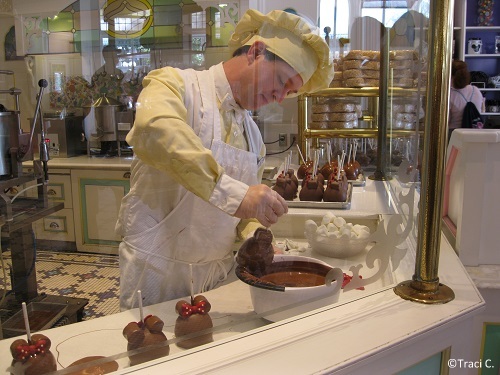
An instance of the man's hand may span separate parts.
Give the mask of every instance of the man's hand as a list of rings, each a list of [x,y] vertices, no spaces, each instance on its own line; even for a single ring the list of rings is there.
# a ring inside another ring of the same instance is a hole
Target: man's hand
[[[272,224],[276,223],[279,217],[288,212],[288,207],[286,201],[276,192],[266,185],[262,184],[250,186],[243,200],[235,213],[235,217],[242,219],[256,218],[263,226],[268,227]]]

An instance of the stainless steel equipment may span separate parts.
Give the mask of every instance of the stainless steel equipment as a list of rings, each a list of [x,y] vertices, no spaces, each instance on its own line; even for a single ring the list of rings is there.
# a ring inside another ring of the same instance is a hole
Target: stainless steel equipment
[[[93,102],[91,106],[84,107],[84,116],[85,114],[84,124],[85,134],[89,142],[89,155],[90,153],[90,142],[95,141],[101,143],[101,149],[110,142],[115,142],[118,156],[121,156],[121,151],[120,142],[123,142],[132,122],[126,117],[133,117],[132,111],[125,111],[125,106],[117,100],[107,97],[105,93]]]
[[[45,139],[48,146],[48,150],[50,158],[64,158],[82,155],[87,152],[87,143],[83,127],[83,116],[74,116],[69,115],[62,117],[48,117],[51,115],[46,113],[44,117],[46,132]],[[40,131],[36,128],[35,133],[40,143],[41,140]]]
[[[12,255],[12,266],[11,277],[12,291],[0,306],[0,316],[2,320],[21,308],[21,302],[26,302],[43,299],[45,302],[49,296],[38,295],[37,288],[35,260],[35,243],[32,226],[33,222],[64,208],[64,204],[60,202],[49,202],[47,191],[49,154],[46,139],[43,117],[40,107],[44,89],[47,85],[47,81],[42,79],[38,82],[40,89],[31,128],[29,133],[22,133],[19,112],[19,96],[21,91],[14,87],[7,90],[0,90],[0,93],[7,93],[15,96],[16,109],[0,117],[0,134],[3,135],[0,149],[2,153],[0,155],[2,170],[0,178],[0,220],[1,238],[9,245]],[[39,160],[33,160],[33,140],[36,123],[40,124]],[[80,312],[89,300],[79,299],[76,303],[72,319],[76,320],[79,310]],[[37,193],[36,197],[26,197],[22,195],[23,191],[29,189],[36,189]],[[32,172],[27,173],[22,170],[30,160],[33,164]],[[12,71],[0,71],[0,74],[14,75]],[[15,188],[20,190],[12,196],[8,196]],[[56,301],[59,296],[54,296]]]
[[[0,163],[0,176],[10,176],[12,173],[12,158],[17,156],[10,154],[11,146],[18,148],[19,146],[19,133],[17,128],[19,121],[19,111],[6,111],[4,112],[0,112],[0,152],[1,156]]]

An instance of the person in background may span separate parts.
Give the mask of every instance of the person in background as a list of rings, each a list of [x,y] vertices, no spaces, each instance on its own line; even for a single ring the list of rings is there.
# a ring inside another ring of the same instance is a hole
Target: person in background
[[[184,70],[168,67],[151,71],[143,82],[143,89],[137,101],[135,123],[126,140],[133,148],[135,157],[131,167],[130,192],[123,198],[116,229],[123,238],[119,248],[120,266],[120,305],[122,310],[138,306],[137,291],[141,290],[145,306],[212,289],[226,278],[234,263],[233,249],[236,238],[247,239],[259,226],[270,227],[289,209],[283,198],[261,182],[264,167],[265,147],[259,130],[248,111],[304,93],[327,88],[333,77],[333,65],[329,55],[329,48],[317,30],[298,16],[282,11],[273,11],[265,15],[255,10],[247,10],[237,25],[229,43],[230,49],[235,51],[230,59],[204,71]]]
[[[113,45],[105,45],[102,50],[102,55],[104,60],[104,64],[98,69],[94,72],[94,76],[100,75],[111,79],[122,80],[125,74],[118,68],[119,57],[118,57],[122,50]]]
[[[480,112],[484,112],[484,97],[478,88],[470,84],[471,80],[469,71],[466,62],[459,60],[454,60],[452,63],[451,78],[451,85],[449,103],[449,117],[448,124],[449,138],[453,130],[461,127],[463,114],[465,106],[468,101],[472,101]]]

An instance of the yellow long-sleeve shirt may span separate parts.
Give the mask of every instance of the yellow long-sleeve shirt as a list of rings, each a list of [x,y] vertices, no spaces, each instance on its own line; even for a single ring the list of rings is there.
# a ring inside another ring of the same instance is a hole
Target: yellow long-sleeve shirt
[[[213,195],[218,183],[224,174],[224,170],[212,156],[210,149],[206,148],[199,136],[201,130],[199,94],[196,85],[186,86],[183,78],[176,69],[167,67],[153,71],[143,81],[144,88],[139,97],[136,108],[136,119],[133,127],[127,137],[127,142],[133,147],[135,155],[145,163],[165,173],[194,194],[208,202]],[[237,122],[234,110],[228,111],[221,109],[221,99],[232,92],[221,65],[214,69],[217,103],[212,103],[221,119],[222,140],[238,148],[248,150],[243,124]],[[234,203],[228,213],[232,215],[245,195],[240,185],[235,185],[229,195],[234,194]],[[238,229],[244,238],[259,226],[258,222],[253,220],[240,222]],[[259,182],[263,172],[263,162],[258,173]],[[265,147],[261,146],[260,157],[265,157]],[[186,106],[185,101],[192,105]],[[192,108],[191,112],[186,108]]]

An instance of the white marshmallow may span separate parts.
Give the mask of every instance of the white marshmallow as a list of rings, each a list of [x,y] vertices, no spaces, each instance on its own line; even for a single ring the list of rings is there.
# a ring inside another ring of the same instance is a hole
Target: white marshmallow
[[[321,225],[317,228],[316,233],[319,235],[326,236],[328,232],[328,231],[325,225]]]
[[[346,223],[345,219],[344,219],[341,217],[337,217],[333,220],[333,224],[334,224],[339,228],[340,228]]]
[[[311,232],[316,230],[317,229],[317,225],[314,221],[309,219],[310,220],[306,220],[305,225],[305,229],[307,232]]]
[[[332,223],[328,223],[327,228],[328,232],[336,231],[339,229]]]
[[[336,216],[333,212],[329,211],[324,215],[324,218],[327,218],[329,222],[332,222],[333,220]]]

